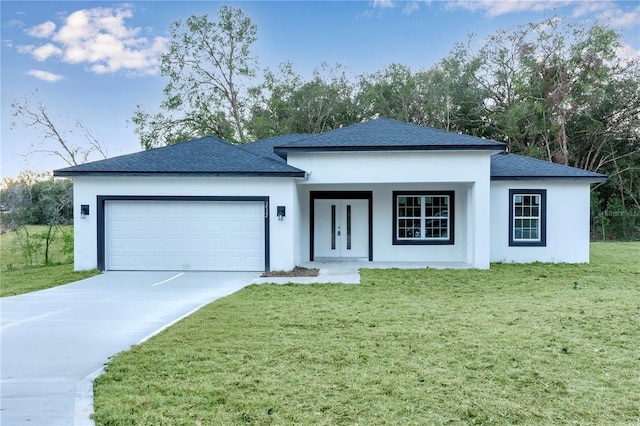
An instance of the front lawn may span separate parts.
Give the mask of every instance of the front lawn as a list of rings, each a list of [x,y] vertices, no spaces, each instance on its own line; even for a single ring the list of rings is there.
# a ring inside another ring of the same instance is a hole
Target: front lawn
[[[115,357],[95,383],[96,425],[301,425],[556,424],[637,424],[640,420],[640,243],[594,243],[591,265],[493,265],[490,271],[460,270],[362,270],[362,285],[254,285],[206,307],[147,342]]]

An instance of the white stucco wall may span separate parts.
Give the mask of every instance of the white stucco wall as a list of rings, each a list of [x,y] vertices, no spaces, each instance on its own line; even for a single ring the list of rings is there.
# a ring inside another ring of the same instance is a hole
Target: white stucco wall
[[[492,262],[526,263],[538,261],[545,262],[583,263],[589,261],[590,184],[581,182],[515,181],[492,181],[491,186],[491,248],[490,257]],[[509,189],[547,189],[546,247],[509,247],[509,210],[510,206]]]
[[[423,182],[427,183],[452,182],[475,182],[479,180],[489,181],[491,153],[486,151],[415,151],[413,152],[342,152],[320,153],[302,153],[288,154],[287,161],[290,165],[306,171],[309,175],[305,184],[345,184],[368,183],[404,183]]]
[[[75,233],[75,269],[80,270],[95,268],[97,264],[97,196],[125,196],[129,195],[154,196],[270,196],[270,266],[271,270],[290,269],[310,259],[310,191],[371,191],[373,199],[373,260],[381,261],[458,262],[484,269],[489,267],[490,253],[491,198],[493,189],[490,185],[490,152],[447,151],[443,152],[410,152],[312,153],[289,155],[289,163],[309,173],[308,180],[284,178],[148,177],[74,177]],[[393,191],[455,191],[455,245],[392,245],[393,217]],[[277,205],[285,205],[288,213],[283,221],[277,221],[276,210]],[[88,204],[92,212],[87,219],[80,219],[80,204]]]
[[[97,268],[97,196],[121,196],[125,195],[154,196],[270,196],[270,266],[272,270],[289,270],[299,263],[299,252],[292,243],[296,237],[293,232],[299,227],[296,211],[298,205],[294,179],[288,178],[249,178],[195,177],[74,177],[74,206],[75,270],[82,270]],[[277,221],[276,210],[278,205],[284,205],[287,210],[283,221]],[[90,216],[81,220],[80,207],[83,203],[90,206]]]
[[[373,203],[373,261],[414,262],[451,262],[464,263],[483,269],[489,268],[490,152],[447,151],[443,152],[412,152],[314,153],[288,155],[288,163],[309,172],[308,181],[298,181],[298,190],[302,221],[298,229],[301,245],[301,258],[308,261],[310,254],[310,191],[372,191]],[[393,245],[392,237],[393,221],[393,191],[455,191],[455,243],[451,245]]]

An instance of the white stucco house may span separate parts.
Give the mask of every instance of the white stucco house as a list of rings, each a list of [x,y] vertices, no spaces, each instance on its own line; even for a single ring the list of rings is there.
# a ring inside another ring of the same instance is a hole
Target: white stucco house
[[[54,171],[55,176],[72,178],[74,183],[75,269],[126,270],[287,270],[309,261],[357,259],[367,261],[440,263],[454,267],[489,268],[491,262],[561,262],[580,263],[589,261],[589,230],[590,184],[606,180],[604,175],[511,154],[503,154],[506,145],[498,142],[381,118],[315,135],[287,135],[238,146],[210,137]]]

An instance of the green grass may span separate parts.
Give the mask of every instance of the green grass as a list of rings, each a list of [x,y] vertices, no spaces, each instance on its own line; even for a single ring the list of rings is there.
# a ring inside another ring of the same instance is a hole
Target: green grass
[[[41,249],[33,258],[33,265],[27,265],[17,241],[17,237],[14,231],[0,235],[0,297],[16,295],[49,288],[83,279],[97,274],[98,270],[73,272],[72,260],[63,251],[63,240],[61,232],[51,246],[51,258],[54,263],[46,266],[42,265],[44,258]],[[46,226],[28,226],[28,231],[31,235],[45,231]],[[61,227],[63,232],[72,232],[72,226]]]
[[[12,296],[30,292],[37,291],[81,280],[99,274],[98,270],[82,271],[73,271],[73,264],[62,264],[58,265],[31,267],[25,267],[9,270],[2,270],[0,273],[0,297]]]
[[[44,249],[38,250],[32,258],[32,265],[27,265],[23,253],[18,242],[18,236],[16,232],[8,232],[0,235],[0,260],[2,269],[20,268],[26,266],[43,266],[44,260]],[[73,226],[60,226],[51,248],[51,252],[50,256],[53,263],[71,263],[70,256],[63,253],[63,233],[73,233]],[[47,230],[47,225],[26,225],[27,232],[32,236],[39,233],[43,233]]]
[[[612,425],[640,423],[640,243],[593,243],[591,265],[518,265],[496,264],[489,271],[461,270],[362,270],[362,285],[255,285],[209,305],[149,341],[115,357],[95,383],[95,419],[97,425],[308,425],[549,424]]]

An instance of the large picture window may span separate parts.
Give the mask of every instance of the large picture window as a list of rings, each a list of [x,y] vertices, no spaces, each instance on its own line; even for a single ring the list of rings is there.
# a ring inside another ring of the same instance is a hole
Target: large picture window
[[[517,190],[513,189],[509,191],[510,202],[509,227],[509,246],[546,246],[546,190]]]
[[[454,244],[453,230],[454,206],[454,191],[439,191],[435,192],[393,192],[394,206],[393,244]]]

